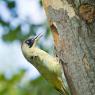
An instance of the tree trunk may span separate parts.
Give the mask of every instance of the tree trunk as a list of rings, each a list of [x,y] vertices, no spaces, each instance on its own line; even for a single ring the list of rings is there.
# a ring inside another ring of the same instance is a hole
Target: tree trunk
[[[58,33],[56,34],[60,34],[58,36],[54,36],[55,42],[57,41],[57,43],[55,43],[56,49],[56,53],[59,58],[61,61],[65,75],[68,84],[72,95],[95,95],[95,21],[94,23],[95,17],[95,0],[43,0],[43,4],[46,12],[49,23],[52,31],[56,30]]]

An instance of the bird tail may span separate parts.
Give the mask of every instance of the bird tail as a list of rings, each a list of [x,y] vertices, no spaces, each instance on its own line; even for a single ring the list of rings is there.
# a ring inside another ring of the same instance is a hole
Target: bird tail
[[[62,90],[58,89],[56,89],[60,94],[61,95],[70,95],[70,94],[69,90],[63,87]]]
[[[61,92],[62,94],[63,95],[70,95],[69,89],[68,89],[64,87],[63,87]]]

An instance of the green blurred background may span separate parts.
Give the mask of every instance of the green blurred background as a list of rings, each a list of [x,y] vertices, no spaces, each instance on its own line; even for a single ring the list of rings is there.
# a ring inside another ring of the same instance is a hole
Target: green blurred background
[[[34,36],[42,32],[45,32],[45,34],[40,40],[38,43],[38,47],[42,49],[51,54],[53,54],[53,41],[50,30],[47,23],[46,18],[42,5],[42,1],[40,0],[0,0],[0,95],[59,95],[59,93],[53,89],[53,87],[45,80],[44,79],[32,65],[25,60],[22,54],[21,49],[21,42],[25,39],[30,36]]]

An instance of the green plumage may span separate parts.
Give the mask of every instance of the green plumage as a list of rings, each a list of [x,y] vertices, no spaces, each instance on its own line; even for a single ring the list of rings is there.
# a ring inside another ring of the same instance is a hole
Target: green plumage
[[[33,45],[30,49],[29,46],[24,42],[23,41],[22,47],[22,51],[25,58],[37,69],[46,80],[48,80],[48,82],[50,82],[55,88],[56,89],[62,94],[65,95],[69,95],[69,94],[65,86],[64,81],[64,75],[61,64],[55,59],[57,58],[55,58],[44,51],[40,49],[35,47],[35,45]]]

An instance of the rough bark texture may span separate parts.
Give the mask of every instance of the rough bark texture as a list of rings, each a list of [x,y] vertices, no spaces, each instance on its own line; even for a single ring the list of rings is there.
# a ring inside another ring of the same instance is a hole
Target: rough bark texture
[[[58,56],[61,61],[65,75],[66,78],[72,95],[95,95],[95,20],[95,0],[43,0],[43,4],[46,11],[47,16],[50,25],[54,24],[58,31],[59,37],[58,45],[56,47],[57,51],[56,52]]]

